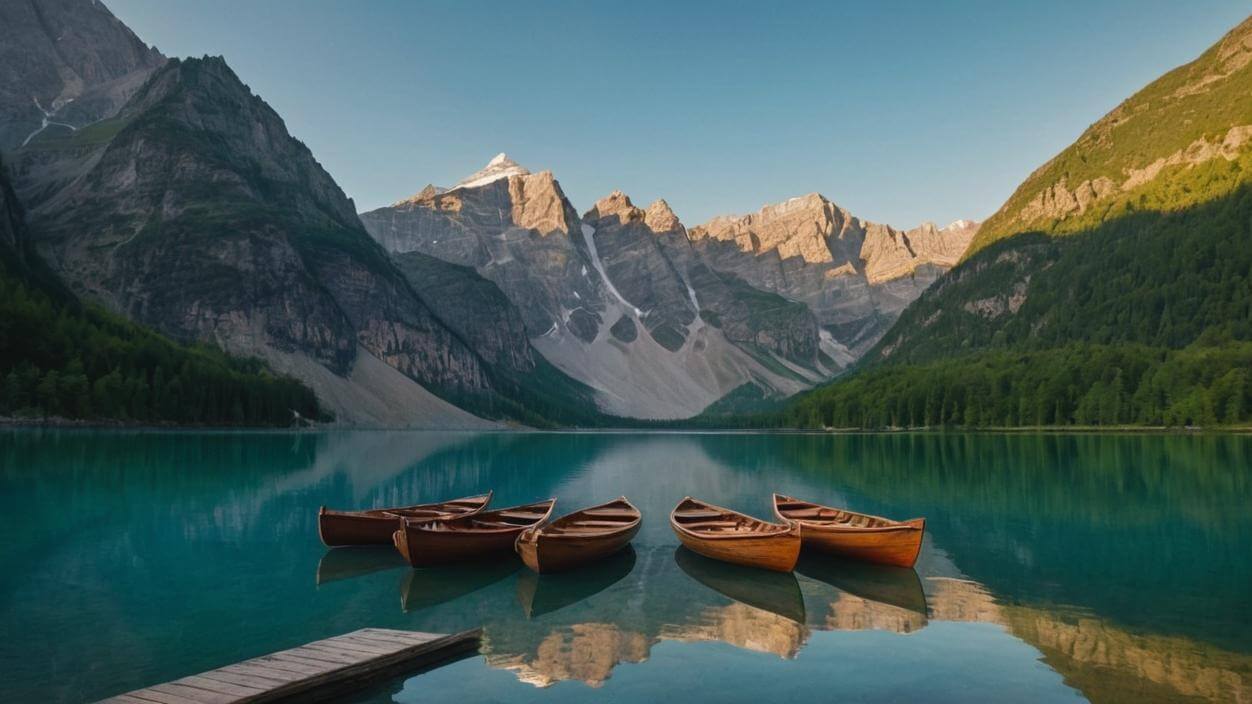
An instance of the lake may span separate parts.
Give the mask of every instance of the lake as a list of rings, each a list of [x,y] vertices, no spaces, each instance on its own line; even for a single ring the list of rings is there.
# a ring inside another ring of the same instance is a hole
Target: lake
[[[0,701],[86,702],[367,626],[445,632],[483,626],[481,652],[439,668],[390,682],[351,699],[358,702],[481,701],[567,702],[738,701],[1123,702],[1232,702],[1252,700],[1252,436],[908,434],[893,435],[348,432],[307,433],[0,430],[0,507],[9,529],[0,551]],[[498,507],[556,496],[558,514],[626,494],[645,514],[632,550],[582,572],[536,577],[515,561],[411,571],[392,550],[327,550],[318,542],[317,507],[353,508],[412,503],[477,493],[490,488]],[[871,567],[806,556],[794,575],[753,572],[709,561],[679,548],[666,519],[675,502],[688,494],[765,518],[773,491],[895,518],[927,517],[927,535],[916,570]]]

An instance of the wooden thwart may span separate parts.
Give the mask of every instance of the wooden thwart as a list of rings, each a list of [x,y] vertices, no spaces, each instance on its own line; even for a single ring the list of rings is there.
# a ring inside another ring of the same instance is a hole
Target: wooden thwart
[[[437,663],[478,645],[481,629],[449,635],[385,629],[368,628],[252,659],[207,672],[137,690],[103,700],[101,704],[248,704],[292,700],[311,701],[340,696],[347,690],[386,677]]]

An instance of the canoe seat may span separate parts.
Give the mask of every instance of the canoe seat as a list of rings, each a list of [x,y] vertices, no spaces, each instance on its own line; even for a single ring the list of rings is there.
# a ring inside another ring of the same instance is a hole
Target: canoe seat
[[[487,520],[477,520],[473,522],[475,526],[494,528],[518,528],[519,526],[510,522]]]
[[[784,513],[787,517],[794,518],[818,518],[822,517],[822,511],[816,508],[802,509],[792,509],[780,508],[780,511]]]
[[[502,518],[509,518],[529,520],[533,520],[538,517],[543,515],[544,512],[537,510],[533,512],[502,511],[496,512],[491,515]]]
[[[727,527],[736,527],[741,524],[737,521],[725,520],[727,521],[708,521],[685,524],[684,527],[691,529],[720,528]]]
[[[580,512],[583,515],[588,516],[620,518],[633,520],[637,514],[622,510],[612,509],[591,509]]]
[[[684,510],[675,512],[675,517],[684,519],[713,518],[717,518],[726,515],[721,511],[698,510]]]

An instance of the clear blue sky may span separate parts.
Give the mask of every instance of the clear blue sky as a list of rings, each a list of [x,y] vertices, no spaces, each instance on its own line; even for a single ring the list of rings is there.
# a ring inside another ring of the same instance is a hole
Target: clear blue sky
[[[990,215],[1029,172],[1071,142],[1085,127],[1162,72],[1192,59],[1249,13],[1247,0],[968,1],[760,2],[392,2],[296,0],[104,0],[141,38],[171,56],[219,54],[278,111],[363,211],[390,203],[431,183],[450,185],[503,150],[532,170],[552,169],[580,212],[617,187],[642,204],[663,196],[689,226],[718,213],[748,212],[791,196],[818,190],[861,217],[902,227]]]

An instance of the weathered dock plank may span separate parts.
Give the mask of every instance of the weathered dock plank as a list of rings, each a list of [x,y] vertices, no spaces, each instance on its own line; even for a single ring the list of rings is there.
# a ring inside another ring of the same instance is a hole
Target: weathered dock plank
[[[367,628],[172,681],[125,693],[103,700],[100,704],[260,704],[298,699],[302,701],[319,701],[340,696],[351,689],[366,685],[375,680],[436,664],[477,646],[482,632],[478,629],[450,635],[371,628]]]

